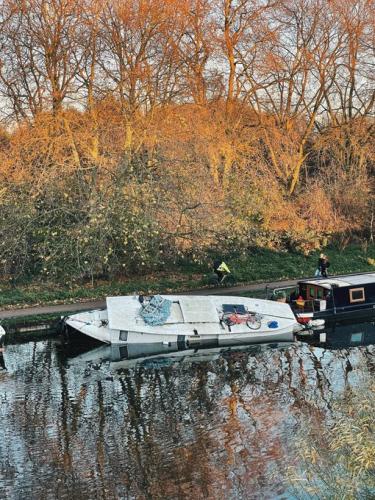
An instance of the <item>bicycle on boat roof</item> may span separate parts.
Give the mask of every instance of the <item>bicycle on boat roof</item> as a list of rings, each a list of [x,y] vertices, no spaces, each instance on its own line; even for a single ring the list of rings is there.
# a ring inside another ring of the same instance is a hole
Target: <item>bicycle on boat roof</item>
[[[261,326],[261,321],[262,317],[260,314],[247,311],[243,313],[239,313],[235,309],[234,312],[224,313],[221,320],[229,327],[240,324],[246,324],[250,329],[255,330],[259,329]]]

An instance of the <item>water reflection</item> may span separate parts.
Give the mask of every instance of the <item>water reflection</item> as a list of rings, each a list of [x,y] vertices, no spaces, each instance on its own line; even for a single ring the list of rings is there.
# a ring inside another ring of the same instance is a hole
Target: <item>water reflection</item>
[[[147,358],[144,351],[131,352],[104,346],[88,350],[77,344],[65,344],[59,338],[7,346],[4,356],[8,371],[0,371],[0,498],[201,498],[280,498],[288,496],[285,468],[294,463],[293,437],[300,427],[302,417],[308,415],[312,424],[324,427],[332,422],[332,401],[349,387],[358,385],[363,378],[374,374],[374,345],[335,349],[298,342],[294,344],[177,352],[158,352]],[[374,328],[369,326],[361,340],[373,339]],[[341,340],[349,334],[345,329],[336,328]]]
[[[77,352],[75,345],[73,355],[70,351],[71,345],[68,345],[65,354],[69,366],[85,363],[87,365],[109,365],[111,370],[128,369],[140,365],[145,368],[151,368],[164,367],[179,363],[189,364],[203,362],[214,361],[220,358],[226,358],[232,356],[235,352],[237,356],[241,352],[250,355],[258,354],[262,351],[268,350],[272,348],[286,348],[292,343],[246,345],[245,346],[235,345],[226,347],[210,348],[205,348],[201,347],[178,349],[176,345],[148,344],[137,344],[125,346],[117,345],[105,345],[101,344],[93,349],[83,349],[82,352]]]
[[[327,347],[332,348],[342,348],[356,346],[375,344],[375,321],[370,322],[353,324],[349,322],[337,322],[330,325],[325,330],[327,333]]]

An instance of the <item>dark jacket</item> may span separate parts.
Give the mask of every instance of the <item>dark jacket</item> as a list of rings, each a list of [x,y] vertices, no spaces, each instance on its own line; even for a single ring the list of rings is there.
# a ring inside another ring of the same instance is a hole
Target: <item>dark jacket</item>
[[[222,262],[222,260],[220,260],[216,259],[213,264],[213,268],[214,272],[216,272],[220,266]]]
[[[327,274],[327,269],[329,268],[330,264],[328,260],[323,258],[319,258],[318,264],[318,268],[320,272],[323,276]]]

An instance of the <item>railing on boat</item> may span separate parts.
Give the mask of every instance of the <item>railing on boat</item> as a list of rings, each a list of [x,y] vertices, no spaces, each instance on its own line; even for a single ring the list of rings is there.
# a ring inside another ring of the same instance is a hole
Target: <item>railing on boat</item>
[[[285,295],[285,301],[289,303],[291,307],[294,311],[299,313],[321,311],[321,299],[304,299],[300,300],[296,299],[291,301],[286,299]],[[271,288],[267,284],[265,289],[266,293],[265,299],[277,299],[279,294],[280,299],[283,298],[281,294],[289,290],[295,290],[299,287],[295,285],[277,288]]]

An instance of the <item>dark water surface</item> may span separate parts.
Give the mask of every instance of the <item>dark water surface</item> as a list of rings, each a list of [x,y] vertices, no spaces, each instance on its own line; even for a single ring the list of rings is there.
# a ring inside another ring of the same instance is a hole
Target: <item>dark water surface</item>
[[[0,372],[0,498],[25,499],[209,498],[224,499],[292,498],[294,494],[288,483],[286,469],[296,461],[295,437],[303,428],[307,418],[324,428],[333,422],[332,402],[350,387],[359,387],[364,380],[374,376],[375,328],[371,323],[362,325],[341,325],[332,329],[326,346],[315,346],[300,342],[293,344],[178,352],[144,359],[124,359],[135,354],[102,346],[86,352],[78,342],[68,344],[60,338],[7,346],[4,357],[7,369]]]

